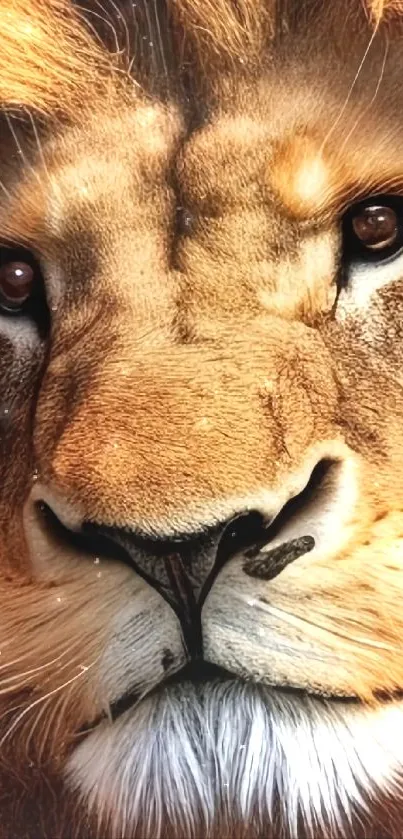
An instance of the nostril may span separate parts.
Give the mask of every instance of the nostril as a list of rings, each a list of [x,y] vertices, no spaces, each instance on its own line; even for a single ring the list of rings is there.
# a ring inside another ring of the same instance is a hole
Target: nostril
[[[226,521],[191,533],[149,537],[137,529],[122,529],[91,522],[83,522],[73,516],[65,517],[63,505],[54,507],[51,495],[49,504],[42,500],[47,495],[36,496],[34,504],[42,521],[44,530],[61,544],[72,546],[84,557],[96,555],[128,565],[161,593],[176,610],[183,611],[184,605],[194,615],[202,606],[219,572],[228,561],[238,558],[246,575],[266,581],[274,579],[291,563],[309,552],[320,550],[334,541],[336,531],[340,542],[341,523],[345,517],[345,508],[354,501],[355,485],[349,467],[350,461],[322,459],[314,468],[303,490],[289,500],[275,516],[270,518],[261,511],[251,510],[239,514]]]
[[[274,579],[291,563],[314,549],[323,549],[334,541],[334,535],[343,518],[342,510],[351,500],[351,490],[352,484],[348,468],[344,462],[324,458],[314,468],[308,482],[302,491],[287,502],[265,531],[264,538],[259,547],[243,552],[244,560],[243,571],[249,576],[268,581]]]
[[[88,533],[81,525],[74,528],[66,525],[46,502],[42,501],[38,501],[35,505],[37,513],[40,517],[47,531],[56,543],[68,545],[75,548],[82,555],[87,555],[92,556],[96,554],[101,557],[108,559],[118,560],[122,562],[127,562],[127,554],[114,540],[105,535],[94,530]]]
[[[316,464],[306,485],[301,492],[291,498],[285,505],[269,527],[270,538],[274,539],[287,523],[298,517],[301,522],[308,519],[311,523],[312,515],[315,511],[320,515],[321,509],[332,504],[332,500],[338,492],[343,465],[341,462],[328,459],[323,459]]]

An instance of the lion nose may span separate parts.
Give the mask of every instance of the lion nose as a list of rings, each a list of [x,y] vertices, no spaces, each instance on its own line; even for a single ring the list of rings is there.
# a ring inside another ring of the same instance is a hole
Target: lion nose
[[[273,501],[288,498],[275,509],[249,508],[235,510],[229,518],[187,533],[159,532],[154,536],[139,530],[134,523],[129,527],[115,527],[91,520],[82,520],[43,487],[36,487],[34,503],[41,508],[44,531],[56,531],[57,536],[79,549],[125,563],[159,592],[177,614],[190,655],[202,655],[201,611],[205,600],[219,573],[227,562],[233,561],[236,574],[244,574],[257,580],[271,581],[293,562],[315,548],[320,552],[332,550],[336,530],[340,524],[341,508],[353,503],[355,495],[354,463],[323,458],[314,467],[307,481],[296,494],[289,492],[272,494]],[[301,483],[294,481],[294,487]]]
[[[92,546],[99,553],[108,551],[127,563],[159,592],[183,618],[185,613],[194,617],[195,610],[199,610],[211,584],[228,557],[244,549],[246,550],[264,540],[265,524],[263,516],[258,512],[250,512],[236,516],[197,533],[179,534],[173,538],[164,538],[163,534],[155,538],[147,537],[133,530],[115,528],[85,521],[80,529],[84,537],[91,540]]]
[[[89,522],[82,524],[82,534],[91,540],[91,547],[99,553],[105,551],[128,564],[162,595],[174,610],[180,621],[185,643],[191,657],[202,658],[203,650],[201,619],[201,607],[216,576],[229,555],[242,548],[245,544],[258,539],[263,529],[263,518],[257,513],[250,513],[222,523],[198,533],[179,535],[175,538],[147,538],[132,530],[113,528]]]
[[[344,470],[341,462],[323,459],[315,465],[308,481],[298,494],[289,496],[285,505],[271,511],[256,509],[239,511],[226,520],[200,530],[167,538],[161,533],[153,539],[136,530],[117,528],[87,521],[82,524],[80,532],[92,540],[91,548],[99,553],[106,550],[129,564],[167,600],[183,619],[184,615],[193,618],[200,609],[216,577],[226,562],[231,558],[240,557],[243,571],[249,576],[269,581],[279,574],[293,561],[312,550],[317,542],[323,545],[331,536],[334,522],[339,516],[340,505],[342,492]]]
[[[202,532],[168,539],[161,538],[149,539],[129,530],[114,528],[88,522],[82,525],[82,534],[91,541],[91,550],[112,554],[128,564],[161,594],[174,610],[180,620],[185,640],[192,655],[202,655],[201,610],[204,601],[223,565],[231,558],[242,555],[244,572],[250,576],[272,579],[291,562],[314,547],[314,538],[309,535],[304,535],[276,548],[273,553],[260,556],[260,550],[271,538],[270,524],[257,510],[241,514]]]

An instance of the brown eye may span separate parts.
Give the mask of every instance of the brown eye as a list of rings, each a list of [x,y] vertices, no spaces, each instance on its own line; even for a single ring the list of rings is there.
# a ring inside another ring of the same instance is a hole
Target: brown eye
[[[351,226],[356,238],[362,246],[370,251],[380,251],[389,249],[398,243],[400,239],[399,228],[399,219],[397,213],[392,206],[373,203],[366,205],[362,205],[355,213],[354,209],[351,216]]]
[[[4,308],[15,311],[21,308],[31,296],[33,292],[35,283],[35,276],[33,267],[26,262],[14,261],[11,261],[0,264],[0,305]]]
[[[36,323],[40,337],[44,337],[48,334],[50,326],[50,314],[46,299],[45,286],[40,264],[33,254],[27,249],[10,245],[0,246],[0,326],[2,322],[1,316],[17,317],[21,315]]]

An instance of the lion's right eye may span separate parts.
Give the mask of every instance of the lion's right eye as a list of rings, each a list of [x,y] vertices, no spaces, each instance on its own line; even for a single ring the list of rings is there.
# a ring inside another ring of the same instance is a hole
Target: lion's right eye
[[[0,251],[0,312],[16,315],[20,313],[29,314],[30,301],[43,297],[43,282],[40,269],[36,261],[29,251],[21,248],[2,247]]]
[[[403,247],[403,202],[401,198],[396,196],[376,196],[352,206],[344,218],[344,252],[349,262],[370,261],[375,260],[379,262],[392,256]]]
[[[10,262],[0,267],[0,285],[1,305],[5,308],[15,311],[22,308],[24,304],[29,298],[33,290],[35,280],[34,276],[34,272],[31,266],[23,262]]]
[[[341,317],[343,312],[363,310],[373,299],[373,295],[381,289],[393,283],[399,282],[400,294],[403,280],[403,196],[395,195],[375,195],[367,198],[351,206],[342,219],[342,243],[340,266],[338,280],[339,288],[338,311]]]
[[[399,232],[397,215],[395,211],[392,207],[384,206],[371,205],[361,209],[352,219],[352,227],[357,238],[367,249],[378,251],[391,246],[396,242]]]

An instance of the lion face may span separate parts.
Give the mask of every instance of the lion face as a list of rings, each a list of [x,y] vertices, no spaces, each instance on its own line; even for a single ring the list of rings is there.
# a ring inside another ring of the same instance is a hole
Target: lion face
[[[265,0],[197,4],[194,0],[150,6],[106,8],[103,31],[94,2],[79,11],[70,2],[5,2],[0,94],[3,107],[1,158],[0,363],[0,498],[1,780],[5,836],[135,839],[389,837],[401,836],[400,780],[403,761],[403,617],[403,525],[402,376],[403,254],[402,55],[398,9],[373,22],[365,9],[308,3],[274,13]],[[122,53],[106,47],[111,32],[116,43],[124,33]]]

